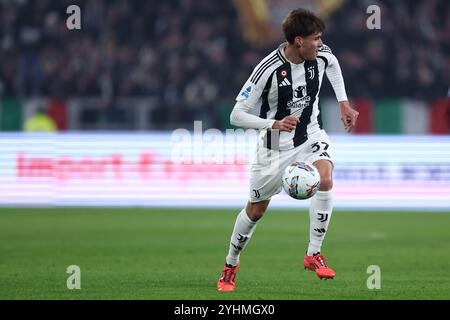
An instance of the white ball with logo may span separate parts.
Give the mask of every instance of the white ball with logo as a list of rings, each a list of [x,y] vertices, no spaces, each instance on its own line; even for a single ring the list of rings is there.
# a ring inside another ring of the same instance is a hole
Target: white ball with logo
[[[282,176],[282,182],[283,188],[288,195],[293,198],[299,200],[307,199],[313,197],[318,190],[320,186],[320,175],[316,167],[310,163],[304,162],[296,162],[286,167]]]

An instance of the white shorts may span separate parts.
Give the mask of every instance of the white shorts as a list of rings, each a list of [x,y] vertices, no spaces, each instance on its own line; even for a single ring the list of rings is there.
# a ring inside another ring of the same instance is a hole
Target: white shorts
[[[272,150],[268,149],[263,146],[263,141],[259,140],[255,157],[250,169],[250,202],[258,202],[268,200],[274,195],[280,193],[282,186],[282,175],[286,167],[296,161],[305,161],[312,164],[318,160],[329,160],[332,164],[332,147],[328,136],[323,129],[309,136],[307,141],[295,148],[288,150]]]

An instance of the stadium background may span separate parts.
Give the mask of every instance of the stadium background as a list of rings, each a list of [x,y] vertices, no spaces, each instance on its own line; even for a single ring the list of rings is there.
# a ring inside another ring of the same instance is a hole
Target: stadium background
[[[297,272],[307,235],[307,202],[295,202],[283,194],[274,198],[272,208],[244,256],[249,267],[264,276],[264,256],[270,250],[281,256],[273,265],[281,270],[279,274],[266,274],[270,281],[242,269],[241,290],[225,298],[331,299],[449,299],[450,278],[441,272],[449,267],[450,155],[450,42],[450,4],[446,1],[284,1],[237,0],[233,1],[99,1],[1,0],[0,5],[0,184],[1,253],[6,262],[0,266],[2,284],[0,298],[76,298],[209,299],[224,298],[213,291],[235,215],[247,198],[247,172],[253,136],[229,135],[229,116],[236,96],[257,62],[283,40],[279,26],[284,15],[301,5],[322,15],[327,26],[323,39],[340,61],[349,97],[360,115],[355,134],[344,134],[331,85],[325,80],[320,94],[324,126],[336,145],[336,212],[325,247],[341,274],[334,283],[318,286],[309,275]],[[72,264],[81,265],[84,289],[78,292],[67,290],[65,269]],[[384,286],[380,291],[366,289],[366,267],[373,264],[382,266]],[[381,7],[381,30],[368,30],[366,8],[373,3]],[[66,8],[74,3],[81,7],[81,30],[68,30]],[[202,266],[183,278],[183,266],[200,262]],[[439,266],[424,264],[430,255],[440,256]],[[221,131],[216,141],[204,133],[212,127]],[[198,138],[194,132],[194,121],[201,121],[202,133]],[[174,162],[174,149],[183,155],[183,163]],[[173,135],[181,130],[186,140]],[[263,287],[259,290],[249,290],[257,284]],[[421,269],[409,270],[411,264]]]

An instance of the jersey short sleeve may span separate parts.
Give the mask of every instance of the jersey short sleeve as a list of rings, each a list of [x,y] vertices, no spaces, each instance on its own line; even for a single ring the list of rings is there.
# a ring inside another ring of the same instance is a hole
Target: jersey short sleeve
[[[242,102],[251,108],[257,105],[258,105],[259,101],[261,98],[263,90],[263,88],[257,84],[252,83],[249,78],[242,88],[236,99],[237,102]]]
[[[252,108],[260,104],[262,99],[262,95],[264,91],[266,84],[274,70],[282,63],[279,57],[278,53],[274,52],[268,56],[264,59],[257,65],[237,96],[235,101],[244,103],[247,107]]]
[[[265,82],[263,85],[263,81],[259,81],[255,85],[255,83],[251,81],[251,76],[246,82],[244,85],[236,98],[236,101],[244,103],[247,107],[252,108],[260,104],[262,95],[264,88]]]

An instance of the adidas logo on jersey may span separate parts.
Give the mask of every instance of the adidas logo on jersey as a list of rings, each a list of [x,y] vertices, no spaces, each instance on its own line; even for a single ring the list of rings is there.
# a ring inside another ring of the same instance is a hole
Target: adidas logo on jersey
[[[279,87],[289,86],[291,85],[290,81],[286,78],[284,78],[284,79],[279,85]]]

